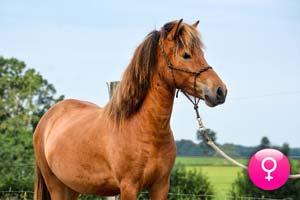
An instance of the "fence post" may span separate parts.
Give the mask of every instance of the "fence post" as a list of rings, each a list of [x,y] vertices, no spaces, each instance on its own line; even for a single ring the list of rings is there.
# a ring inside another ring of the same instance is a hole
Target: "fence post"
[[[116,88],[119,83],[119,81],[109,81],[111,82],[107,82],[107,84],[109,95],[110,100],[111,98],[112,97],[114,92]]]
[[[27,192],[24,192],[24,195],[23,200],[27,200]]]
[[[109,94],[109,98],[111,99],[116,88],[119,83],[119,81],[110,81],[106,83],[108,84],[107,85]],[[118,199],[117,195],[116,197],[107,197],[107,200],[116,200]]]

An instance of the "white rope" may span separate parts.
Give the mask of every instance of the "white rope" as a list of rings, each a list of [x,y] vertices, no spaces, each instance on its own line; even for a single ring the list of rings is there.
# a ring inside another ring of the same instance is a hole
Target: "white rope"
[[[206,130],[205,125],[204,127],[200,114],[198,119],[197,117],[197,119],[198,123],[200,132],[202,132],[206,140],[208,145],[210,146],[219,154],[224,158],[229,161],[235,165],[247,170],[248,168],[248,167],[232,158],[229,156],[216,145],[211,139],[206,132]],[[291,179],[300,178],[300,174],[292,174],[288,176]]]
[[[248,169],[247,166],[243,165],[245,164],[240,163],[229,156],[224,152],[217,146],[215,144],[213,141],[208,141],[207,144],[209,145],[218,153],[223,157],[234,164],[242,168],[247,169]]]
[[[292,174],[288,176],[290,177],[289,178],[293,179],[294,178],[300,178],[300,174]]]

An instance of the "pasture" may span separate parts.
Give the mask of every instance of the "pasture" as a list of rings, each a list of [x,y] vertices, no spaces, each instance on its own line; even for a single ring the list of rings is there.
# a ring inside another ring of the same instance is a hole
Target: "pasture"
[[[244,170],[239,167],[235,166],[228,161],[223,158],[219,157],[176,157],[176,164],[180,164],[184,165],[187,169],[192,170],[201,170],[208,178],[214,188],[215,195],[221,198],[228,194],[231,188],[231,186],[235,179],[237,178],[238,172],[242,172],[240,171]],[[249,161],[244,158],[235,159],[246,166]],[[299,164],[299,160],[291,159],[290,162],[294,166]]]
[[[228,195],[228,193],[231,187],[231,185],[234,181],[237,176],[238,172],[242,171],[242,169],[238,167],[234,166],[226,160],[222,158],[214,157],[177,157],[176,160],[176,164],[183,164],[187,169],[194,170],[201,170],[209,179],[214,188],[215,193],[217,196],[221,196]],[[240,162],[244,164],[248,164],[246,159],[236,159]]]

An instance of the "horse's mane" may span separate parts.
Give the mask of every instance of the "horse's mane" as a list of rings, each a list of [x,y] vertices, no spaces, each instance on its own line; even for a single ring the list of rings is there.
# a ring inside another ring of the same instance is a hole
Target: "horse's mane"
[[[164,25],[160,31],[155,30],[148,34],[144,41],[138,46],[130,63],[124,73],[121,81],[117,87],[109,103],[108,103],[106,111],[107,111],[109,116],[115,121],[119,121],[121,122],[128,118],[137,112],[140,108],[147,94],[151,84],[153,71],[154,71],[157,61],[157,50],[159,39],[161,38],[165,39],[174,26],[176,22],[170,22]],[[189,52],[191,52],[197,47],[202,47],[201,42],[199,38],[198,32],[194,30],[188,26],[183,24],[179,34],[180,35],[176,40],[176,46],[175,50],[180,49],[184,49]]]

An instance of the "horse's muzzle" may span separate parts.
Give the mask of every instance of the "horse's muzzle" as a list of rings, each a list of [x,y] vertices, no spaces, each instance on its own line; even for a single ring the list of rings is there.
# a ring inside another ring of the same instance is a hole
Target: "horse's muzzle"
[[[206,104],[211,107],[213,107],[224,103],[227,95],[227,88],[225,87],[220,87],[222,86],[215,88],[215,91],[206,91],[204,95],[204,99]]]

